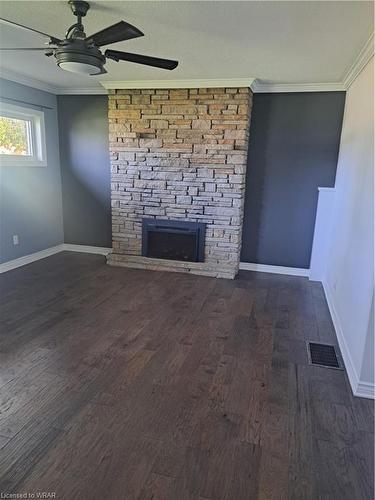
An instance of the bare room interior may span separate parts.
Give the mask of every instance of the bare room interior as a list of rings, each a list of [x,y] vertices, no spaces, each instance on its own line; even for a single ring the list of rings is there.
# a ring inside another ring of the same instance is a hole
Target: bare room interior
[[[45,498],[72,500],[372,500],[374,496],[374,3],[370,1],[35,1],[0,1],[0,498]]]

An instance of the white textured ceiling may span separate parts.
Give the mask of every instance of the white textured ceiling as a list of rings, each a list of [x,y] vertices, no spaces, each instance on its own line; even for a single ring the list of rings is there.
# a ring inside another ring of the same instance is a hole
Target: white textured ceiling
[[[122,19],[136,26],[145,33],[145,37],[110,45],[114,49],[180,60],[179,67],[172,72],[129,63],[108,61],[106,68],[109,74],[98,77],[75,75],[59,69],[54,63],[54,59],[37,52],[1,52],[0,68],[35,78],[51,85],[66,88],[99,86],[98,80],[138,80],[244,78],[252,77],[275,83],[325,83],[341,81],[372,32],[374,24],[373,2],[360,1],[122,1],[93,1],[84,23],[88,35]],[[63,38],[66,29],[75,20],[66,1],[0,1],[1,17],[29,26]],[[1,24],[0,46],[42,46],[45,40],[42,36]]]

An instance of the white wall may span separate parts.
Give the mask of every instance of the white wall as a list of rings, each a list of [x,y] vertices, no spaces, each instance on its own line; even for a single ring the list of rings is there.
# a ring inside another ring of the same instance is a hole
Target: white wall
[[[323,281],[327,271],[327,264],[330,247],[330,237],[332,230],[332,219],[335,195],[335,188],[319,187],[318,190],[318,203],[317,208],[312,250],[310,264],[310,270],[309,279],[313,281]]]
[[[354,393],[360,394],[360,387],[366,386],[369,391],[374,383],[373,376],[373,340],[374,330],[371,316],[374,291],[374,64],[372,58],[353,83],[347,93],[336,180],[334,205],[332,217],[332,225],[325,277],[323,281],[344,359]]]

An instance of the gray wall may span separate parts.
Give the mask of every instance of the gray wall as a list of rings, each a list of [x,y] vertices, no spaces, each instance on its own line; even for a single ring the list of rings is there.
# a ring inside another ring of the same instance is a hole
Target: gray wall
[[[110,172],[108,138],[107,97],[103,95],[93,96],[58,96],[54,95],[1,79],[1,96],[47,106],[53,109],[45,109],[48,167],[0,167],[0,261],[3,262],[63,243],[111,247],[110,190]],[[318,93],[255,94],[253,108],[249,150],[243,238],[241,261],[296,267],[309,267],[318,193],[317,186],[334,186],[345,94],[341,92]],[[19,234],[21,244],[13,247],[12,234]],[[60,162],[57,123],[57,113],[59,122],[60,148]]]
[[[63,231],[61,197],[61,183],[58,138],[58,130],[56,106],[56,97],[57,96],[0,78],[0,98],[10,103],[21,104],[8,99],[15,99],[32,103],[37,110],[42,105],[47,106],[53,109],[44,109],[45,118],[47,153],[47,167],[7,166],[0,166],[0,262],[4,262],[63,243]],[[18,246],[13,245],[13,234],[18,234],[20,242]]]
[[[62,175],[62,187],[64,234],[65,243],[95,246],[111,247],[110,181],[109,147],[107,109],[107,96],[102,95],[86,96],[58,96],[58,109],[60,140],[60,152]]]
[[[309,269],[319,186],[334,186],[345,98],[345,92],[315,92],[313,93],[286,93],[254,94],[247,172],[244,227],[241,260],[246,262],[304,268]]]

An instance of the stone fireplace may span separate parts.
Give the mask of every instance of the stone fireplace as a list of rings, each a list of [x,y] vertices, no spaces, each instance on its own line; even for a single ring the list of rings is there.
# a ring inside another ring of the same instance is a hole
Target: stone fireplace
[[[234,278],[238,271],[240,257],[245,187],[245,179],[252,95],[250,88],[193,88],[195,89],[109,90],[109,120],[111,167],[112,231],[113,251],[108,257],[109,265],[195,273],[224,278]],[[148,257],[142,254],[142,219],[166,221],[201,223],[205,228],[203,262]]]

